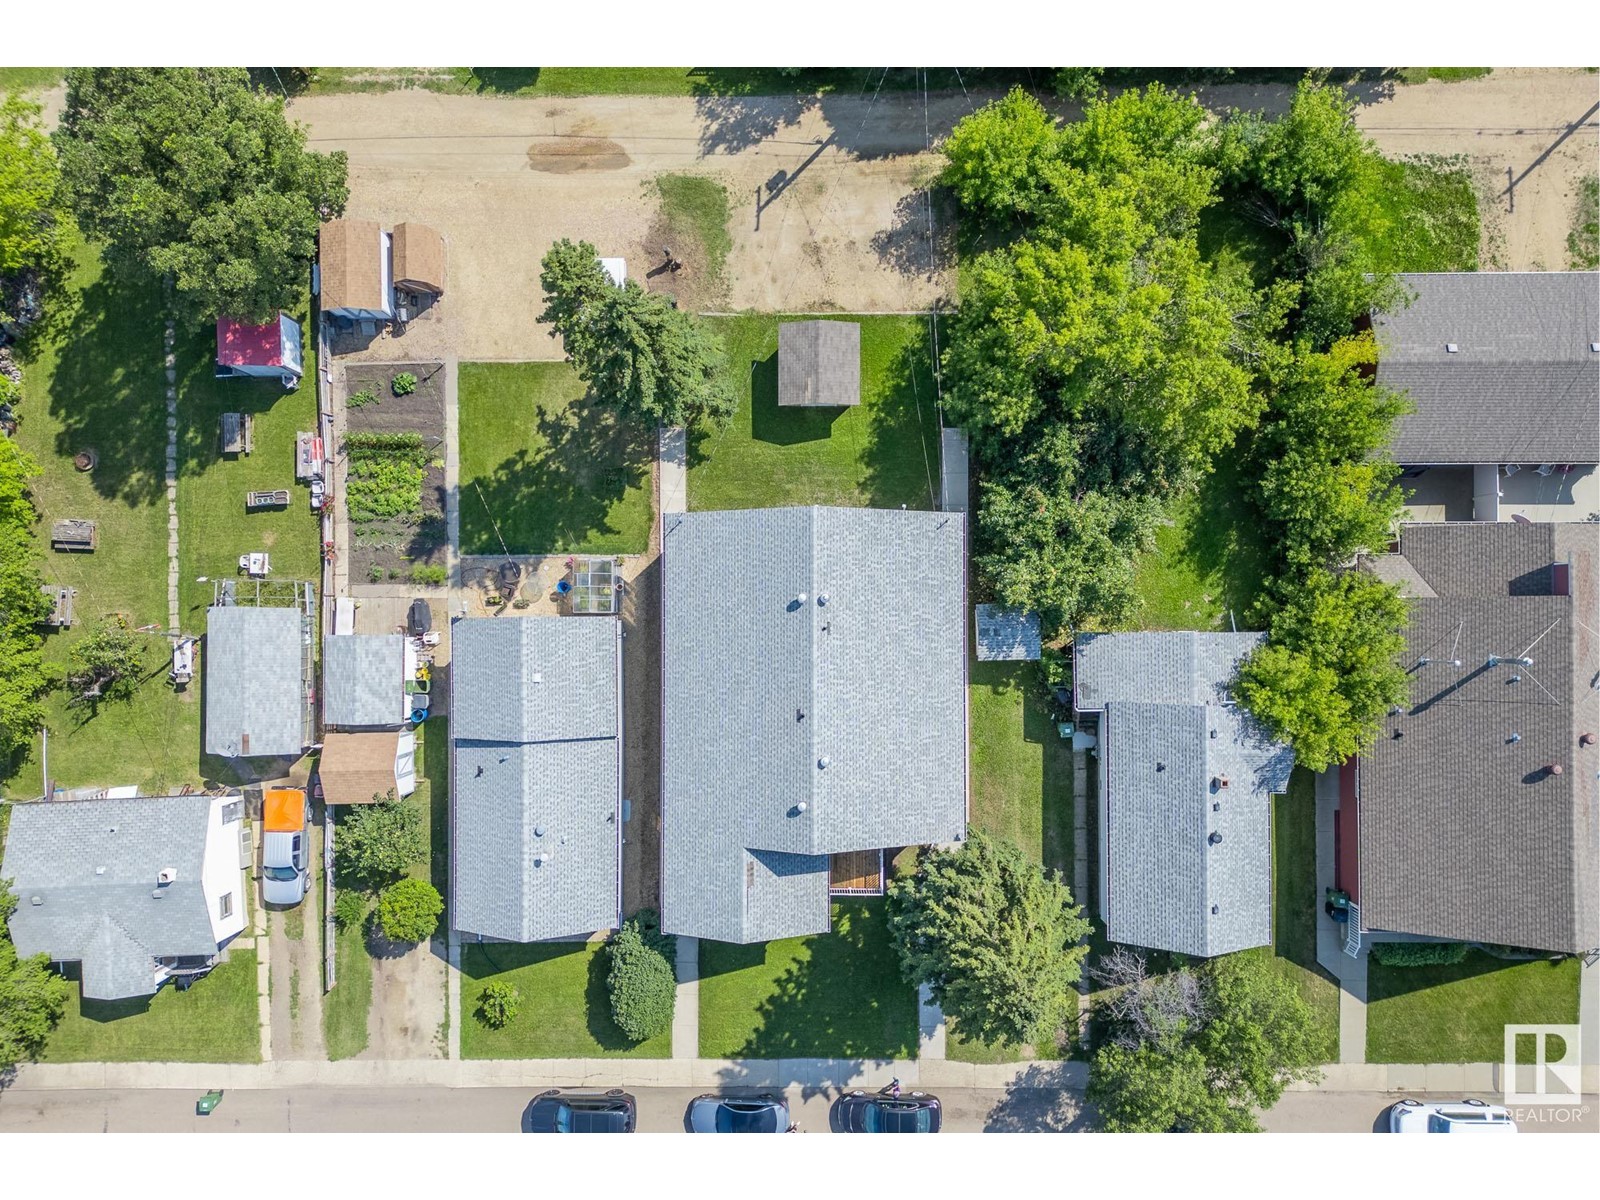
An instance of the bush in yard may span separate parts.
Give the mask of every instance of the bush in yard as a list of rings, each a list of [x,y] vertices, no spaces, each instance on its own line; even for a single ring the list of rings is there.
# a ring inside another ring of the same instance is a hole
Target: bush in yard
[[[1026,859],[1016,846],[974,833],[959,850],[923,850],[915,874],[895,880],[888,893],[888,922],[907,982],[930,985],[934,1000],[959,1021],[963,1033],[987,1045],[999,1041],[1042,1044],[1053,1049],[1057,1034],[1076,1007],[1072,987],[1080,979],[1090,925],[1059,876]]]
[[[397,397],[408,395],[415,391],[418,381],[416,376],[410,372],[402,372],[394,377],[391,384],[393,394]]]
[[[383,566],[377,563],[374,563],[369,566],[368,573],[369,580],[374,583],[382,581],[385,574],[385,570]]]
[[[675,940],[660,932],[656,913],[645,910],[628,920],[611,940],[609,950],[611,962],[607,980],[613,1019],[626,1036],[637,1043],[664,1034],[671,1028],[676,998]]]
[[[514,985],[501,981],[488,983],[480,992],[477,1014],[483,1023],[493,1029],[502,1029],[515,1017],[520,1008],[520,992]]]
[[[411,578],[412,582],[423,585],[443,586],[448,581],[448,573],[445,567],[437,565],[428,565],[418,564],[411,567]]]
[[[443,910],[443,901],[438,891],[428,881],[406,877],[381,892],[377,910],[377,923],[385,937],[398,942],[419,943],[431,937],[436,930]]]
[[[134,631],[124,617],[116,616],[101,625],[87,637],[74,645],[71,655],[71,669],[67,677],[71,703],[95,706],[101,701],[128,700],[135,694],[144,665],[146,645],[142,635]]]
[[[1395,942],[1381,941],[1371,944],[1370,957],[1376,962],[1387,967],[1409,967],[1455,965],[1465,961],[1470,948],[1467,943],[1451,942]]]
[[[349,408],[360,408],[377,402],[377,397],[372,388],[364,388],[350,395],[347,403]]]
[[[425,859],[427,852],[427,840],[420,809],[395,799],[392,791],[385,796],[375,796],[373,804],[353,806],[340,814],[335,831],[335,867],[339,878],[370,889],[381,887],[402,875],[408,867]]]
[[[336,890],[334,908],[334,919],[337,926],[343,930],[358,925],[366,918],[368,902],[366,896],[360,892],[352,889],[341,888]]]

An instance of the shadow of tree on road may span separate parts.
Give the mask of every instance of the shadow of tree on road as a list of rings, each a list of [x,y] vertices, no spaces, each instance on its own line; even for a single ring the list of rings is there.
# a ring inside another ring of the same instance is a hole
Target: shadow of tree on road
[[[1093,1109],[1083,1102],[1082,1093],[1086,1071],[1085,1064],[1066,1062],[1034,1064],[1026,1069],[1006,1087],[1004,1096],[989,1113],[983,1132],[1088,1132],[1098,1127]]]

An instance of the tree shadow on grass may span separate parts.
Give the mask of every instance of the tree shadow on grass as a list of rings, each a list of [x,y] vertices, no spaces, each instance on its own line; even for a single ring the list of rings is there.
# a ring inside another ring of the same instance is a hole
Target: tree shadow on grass
[[[133,507],[153,504],[163,498],[166,426],[163,329],[160,291],[154,281],[108,270],[86,287],[63,327],[59,358],[50,389],[50,410],[61,422],[54,449],[64,459],[92,446],[98,458],[90,479],[98,495]]]
[[[1251,498],[1249,486],[1242,474],[1239,451],[1229,452],[1202,481],[1187,522],[1186,534],[1175,555],[1204,576],[1217,575],[1221,585],[1220,605],[1233,613],[1242,629],[1264,588],[1267,577],[1268,557],[1261,518]]]
[[[790,445],[812,441],[826,441],[832,434],[833,426],[846,409],[838,406],[818,407],[780,407],[778,389],[778,354],[775,350],[768,358],[750,363],[752,418],[752,435],[757,440],[779,445]]]
[[[475,91],[488,94],[514,94],[535,87],[541,74],[541,68],[535,67],[469,68]]]
[[[935,510],[940,504],[940,422],[938,394],[932,363],[932,336],[925,319],[919,332],[896,351],[886,371],[876,381],[869,377],[863,380],[863,405],[872,405],[862,456],[865,472],[862,485],[869,507]]]

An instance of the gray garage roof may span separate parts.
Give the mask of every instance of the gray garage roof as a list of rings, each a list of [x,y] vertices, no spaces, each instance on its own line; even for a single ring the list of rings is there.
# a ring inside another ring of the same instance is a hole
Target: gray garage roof
[[[779,385],[778,402],[780,406],[834,407],[858,405],[860,401],[860,325],[853,321],[808,320],[782,323],[779,327],[778,377]]]
[[[621,753],[620,621],[609,617],[525,618],[464,618],[452,622],[453,853],[453,925],[464,932],[518,943],[571,936],[617,927],[620,921]]]
[[[1020,660],[1038,660],[1041,656],[1040,620],[1037,614],[1006,608],[997,604],[977,604],[974,609],[976,636],[976,658],[981,661]]]
[[[1103,709],[1100,729],[1107,819],[1101,834],[1107,871],[1101,906],[1110,940],[1206,957],[1267,944],[1271,939],[1271,796],[1286,790],[1294,758],[1289,748],[1268,738],[1256,722],[1226,698],[1240,659],[1265,639],[1262,634],[1130,633],[1080,636],[1075,648],[1080,710]]]
[[[1469,272],[1409,274],[1399,279],[1416,297],[1410,306],[1374,318],[1379,346],[1378,381],[1409,393],[1416,410],[1398,421],[1392,449],[1397,462],[1414,464],[1535,463],[1600,463],[1600,353],[1591,348],[1600,338],[1600,276],[1593,272]]]
[[[20,904],[9,925],[19,955],[48,954],[53,960],[81,962],[83,995],[89,999],[110,1000],[154,994],[157,957],[214,955],[219,950],[201,880],[212,797],[195,795],[53,802],[13,805],[1,877],[11,879]],[[177,880],[157,888],[158,871],[174,867]]]
[[[304,721],[308,699],[301,676],[303,653],[301,614],[294,608],[219,606],[208,609],[205,645],[205,752],[224,757],[298,757],[306,745]]]
[[[397,634],[373,635],[345,634],[325,636],[323,643],[323,718],[326,725],[344,728],[398,726],[403,723],[403,704],[405,638]]]
[[[831,853],[950,841],[964,836],[966,808],[964,521],[962,514],[829,508],[794,508],[667,515],[665,529],[663,860],[663,924],[668,931],[741,943],[827,929],[827,858]]]
[[[1366,928],[1573,952],[1599,945],[1596,808],[1600,799],[1595,746],[1580,746],[1580,734],[1600,731],[1600,696],[1590,684],[1600,671],[1600,642],[1584,612],[1594,612],[1600,530],[1589,524],[1450,523],[1402,526],[1400,552],[1434,593],[1413,599],[1404,661],[1410,680],[1410,705],[1391,717],[1359,769],[1359,876],[1357,896]],[[1567,566],[1570,594],[1560,594],[1556,563]]]

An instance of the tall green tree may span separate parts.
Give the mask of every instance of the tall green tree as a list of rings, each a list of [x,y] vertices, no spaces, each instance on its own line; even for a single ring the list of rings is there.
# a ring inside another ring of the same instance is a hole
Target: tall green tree
[[[1059,876],[1026,859],[1018,848],[975,832],[959,850],[924,849],[914,874],[894,881],[888,894],[888,923],[908,982],[929,985],[934,1000],[959,1022],[964,1035],[988,1043],[1003,1041],[1051,1044],[1076,1005],[1072,988],[1081,976],[1090,926]]]
[[[31,269],[49,271],[60,263],[63,237],[71,222],[58,197],[60,171],[55,151],[41,125],[41,107],[16,95],[8,95],[0,104],[0,276]]]
[[[63,1014],[70,994],[70,984],[49,968],[47,956],[43,953],[27,958],[19,957],[7,930],[7,923],[18,902],[7,880],[0,880],[0,1075],[4,1075],[20,1062],[36,1057]]]
[[[337,873],[342,879],[369,890],[375,890],[399,878],[412,864],[422,862],[427,856],[427,841],[421,813],[416,807],[396,799],[392,791],[385,796],[374,796],[374,802],[368,805],[356,805],[342,812],[335,828],[334,856]]]
[[[49,602],[40,592],[39,552],[34,527],[37,516],[28,493],[29,481],[40,473],[36,464],[9,438],[0,435],[0,766],[15,761],[31,742],[44,720],[42,700],[50,685],[42,659],[42,641],[38,626],[48,612]]]
[[[72,666],[66,680],[72,703],[96,706],[101,702],[131,700],[137,691],[146,656],[147,644],[143,635],[133,630],[125,617],[117,616],[103,622],[90,634],[73,645],[71,656]]]
[[[341,214],[348,197],[346,155],[308,151],[304,128],[287,120],[282,100],[253,89],[243,68],[84,68],[68,71],[66,101],[55,137],[67,195],[85,233],[104,244],[111,261],[174,277],[176,299],[188,316],[204,321],[221,315],[264,322],[280,307],[293,307],[302,292],[320,221]]]
[[[939,181],[953,192],[965,212],[976,219],[1009,225],[1037,214],[1048,186],[1045,168],[1059,154],[1059,135],[1054,120],[1038,101],[1018,86],[1002,99],[987,104],[956,124],[942,148],[946,163]]]
[[[555,244],[542,261],[541,281],[547,301],[541,316],[562,339],[574,367],[596,400],[613,405],[626,417],[647,425],[684,425],[705,421],[725,426],[738,407],[727,378],[722,344],[696,316],[677,308],[673,299],[663,294],[647,292],[631,279],[618,289],[608,280],[592,244],[563,239]]]

